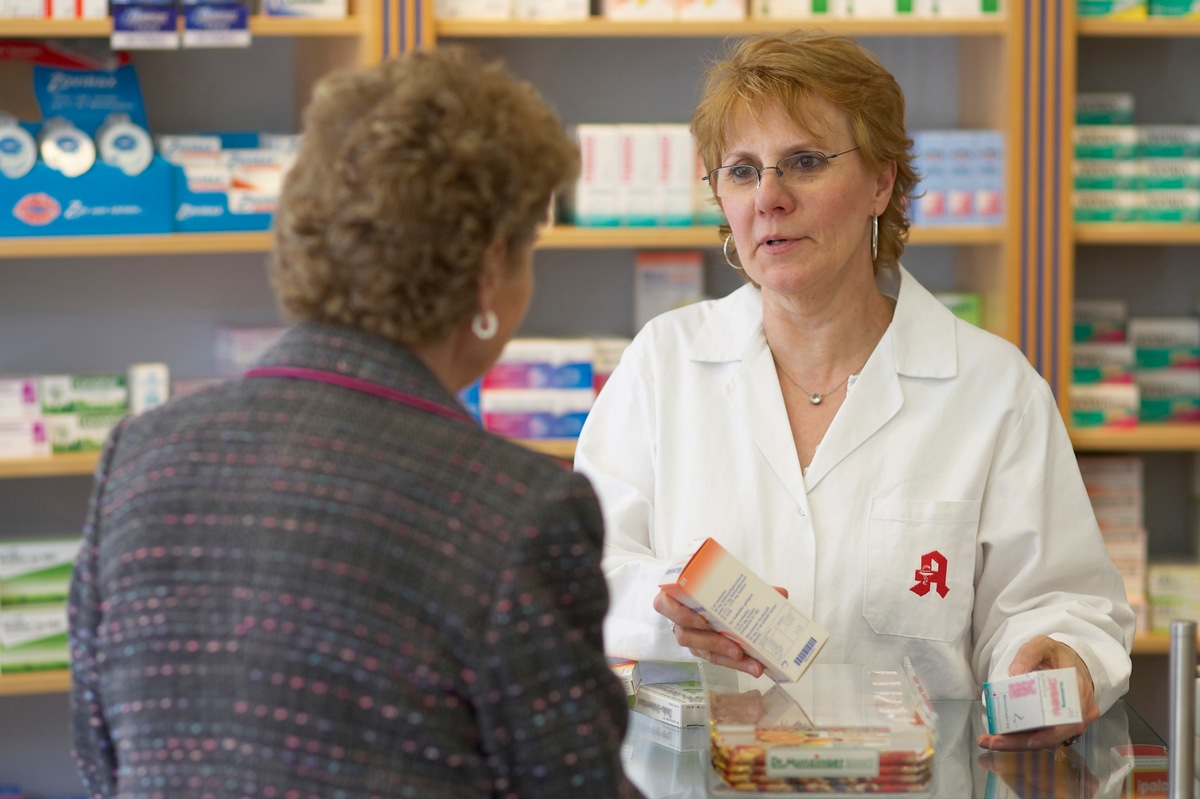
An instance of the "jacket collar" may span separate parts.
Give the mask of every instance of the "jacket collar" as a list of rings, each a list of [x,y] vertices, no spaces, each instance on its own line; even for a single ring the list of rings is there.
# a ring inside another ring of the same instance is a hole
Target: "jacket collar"
[[[957,372],[957,349],[954,331],[955,317],[901,265],[894,270],[885,269],[878,282],[882,292],[898,299],[892,324],[885,338],[890,341],[890,350],[895,372],[900,376],[922,378],[952,378]],[[743,361],[766,345],[762,327],[762,299],[760,290],[748,283],[717,304],[690,344],[689,356],[693,361],[717,363]]]
[[[854,390],[866,392],[871,401],[852,401],[842,407],[830,426],[805,477],[798,463],[773,360],[762,329],[761,292],[749,284],[718,303],[692,340],[689,353],[693,361],[737,364],[723,388],[733,420],[743,425],[798,506],[803,510],[807,504],[807,496],[837,464],[865,442],[900,412],[904,402],[903,378],[950,378],[956,374],[957,350],[954,316],[902,267],[881,275],[880,290],[897,298],[896,314],[861,374]]]
[[[463,407],[455,397],[411,351],[401,345],[369,332],[347,327],[309,322],[302,322],[288,329],[277,343],[267,351],[255,365],[259,367],[289,367],[330,372],[341,376],[371,383],[382,388],[423,398],[458,414],[463,413]]]

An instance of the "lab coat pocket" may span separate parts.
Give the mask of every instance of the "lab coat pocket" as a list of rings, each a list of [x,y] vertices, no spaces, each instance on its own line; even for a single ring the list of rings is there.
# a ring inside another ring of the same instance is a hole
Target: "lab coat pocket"
[[[943,641],[955,640],[969,621],[973,604],[974,561],[980,506],[978,501],[930,501],[876,498],[872,500],[868,522],[863,616],[876,633]]]

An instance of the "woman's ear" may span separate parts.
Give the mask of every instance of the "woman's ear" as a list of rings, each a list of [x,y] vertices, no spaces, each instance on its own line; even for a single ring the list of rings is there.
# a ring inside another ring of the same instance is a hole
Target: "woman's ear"
[[[508,250],[507,243],[498,239],[487,246],[483,254],[482,262],[478,287],[478,310],[483,311],[490,310],[494,304],[497,293],[502,283],[502,279],[508,267]]]
[[[875,216],[881,216],[890,203],[897,171],[896,161],[889,161],[880,172],[877,178],[875,198],[875,206],[878,210],[873,211]]]

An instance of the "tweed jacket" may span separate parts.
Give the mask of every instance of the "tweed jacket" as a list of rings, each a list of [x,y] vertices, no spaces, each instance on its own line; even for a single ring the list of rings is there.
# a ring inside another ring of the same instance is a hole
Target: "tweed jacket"
[[[601,511],[586,479],[547,459],[482,431],[411,352],[364,332],[306,323],[292,328],[249,375],[188,396],[120,425],[109,439],[99,465],[69,601],[74,742],[84,784],[93,797],[464,797],[637,797],[623,774],[618,753],[628,716],[623,692],[604,660],[601,633],[608,595],[600,568]]]

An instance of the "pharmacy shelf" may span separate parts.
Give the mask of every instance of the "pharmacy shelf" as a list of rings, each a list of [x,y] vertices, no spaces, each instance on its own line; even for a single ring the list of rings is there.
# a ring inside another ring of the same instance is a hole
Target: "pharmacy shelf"
[[[1170,650],[1170,635],[1166,633],[1143,632],[1135,635],[1132,650],[1132,655],[1168,655]]]
[[[0,238],[0,259],[67,258],[98,256],[133,256],[268,252],[273,244],[270,232],[229,232],[225,233],[192,233],[65,237]],[[561,225],[547,230],[538,240],[538,249],[704,248],[720,247],[721,241],[714,227],[602,227],[592,228]],[[1001,244],[1005,230],[1000,227],[948,227],[911,230],[909,244],[957,245]]]
[[[49,456],[9,459],[0,459],[0,479],[92,475],[99,460],[99,453],[62,454]]]
[[[523,439],[516,442],[532,450],[564,460],[573,460],[576,446],[576,439],[553,439],[533,440]]]
[[[362,37],[366,25],[361,17],[351,16],[340,19],[295,18],[252,16],[249,20],[249,28],[252,36],[273,37]],[[112,33],[112,19],[79,20],[25,19],[4,19],[0,29],[0,39],[13,38],[95,38],[109,37]]]
[[[57,477],[86,475],[91,476],[94,472],[99,459],[99,453],[81,453],[12,459],[0,459],[0,479]],[[543,440],[517,440],[518,443],[532,450],[558,458],[569,460],[574,458],[576,439],[545,439]]]
[[[0,259],[57,258],[69,258],[99,256],[132,256],[264,252],[271,248],[271,234],[266,232],[228,232],[224,233],[195,233],[27,238],[0,238]]]
[[[61,670],[0,675],[0,696],[63,693],[69,691],[71,682],[70,670]]]
[[[1173,245],[1200,244],[1200,224],[1194,223],[1079,223],[1074,227],[1074,241],[1079,244],[1126,245]]]
[[[1147,424],[1124,429],[1100,428],[1071,428],[1069,432],[1075,451],[1184,451],[1200,450],[1200,424]]]
[[[1200,20],[1181,20],[1169,18],[1151,18],[1143,20],[1127,20],[1079,18],[1077,22],[1077,33],[1081,36],[1112,37],[1173,37],[1200,36]]]
[[[764,33],[776,33],[787,28],[809,24],[829,32],[855,36],[998,36],[1007,33],[1008,21],[1003,16],[989,19],[847,19],[797,20],[759,19],[698,21],[658,20],[636,21],[616,21],[598,17],[575,21],[511,20],[471,20],[443,19],[435,21],[435,35],[439,38],[563,38],[567,37],[592,38],[648,37],[663,38],[715,37],[719,38]]]

